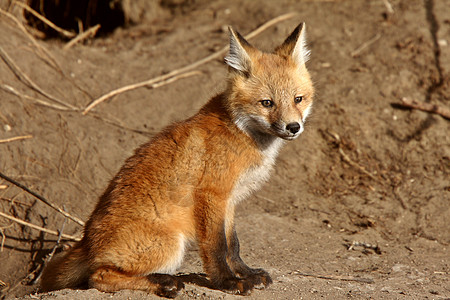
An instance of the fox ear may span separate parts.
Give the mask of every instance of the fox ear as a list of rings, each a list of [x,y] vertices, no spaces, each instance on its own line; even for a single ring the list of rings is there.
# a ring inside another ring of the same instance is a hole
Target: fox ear
[[[226,63],[232,68],[237,71],[245,73],[249,73],[251,68],[251,60],[248,51],[254,48],[238,33],[234,31],[231,27],[229,27],[230,37],[230,42],[229,53],[224,59]]]
[[[286,56],[291,56],[297,63],[297,64],[301,65],[305,63],[309,60],[310,50],[307,49],[306,42],[305,23],[300,23],[283,43],[282,45],[275,49],[275,53]]]

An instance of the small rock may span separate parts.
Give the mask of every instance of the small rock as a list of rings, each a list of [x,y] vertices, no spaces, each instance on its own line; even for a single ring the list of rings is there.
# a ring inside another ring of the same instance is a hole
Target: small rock
[[[443,39],[439,39],[438,41],[438,45],[442,47],[444,47],[448,46],[448,44],[447,40]]]

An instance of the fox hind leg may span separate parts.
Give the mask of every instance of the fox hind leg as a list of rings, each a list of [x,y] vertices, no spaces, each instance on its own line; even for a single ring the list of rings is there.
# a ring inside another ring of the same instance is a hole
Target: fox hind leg
[[[184,286],[183,282],[174,276],[165,274],[152,274],[145,276],[136,276],[132,274],[128,274],[113,267],[99,267],[90,277],[89,282],[89,286],[104,292],[113,292],[125,289],[141,290],[153,293],[159,296],[170,298],[174,298],[177,294]]]
[[[89,286],[105,292],[112,292],[127,289],[141,290],[156,294],[160,296],[171,298],[175,297],[177,293],[184,285],[181,280],[176,277],[166,274],[175,272],[178,267],[182,262],[187,241],[186,236],[179,232],[170,232],[159,227],[159,231],[153,230],[153,226],[147,226],[148,230],[136,235],[139,238],[130,239],[126,242],[116,243],[112,246],[108,245],[103,245],[101,251],[97,251],[97,255],[94,259],[95,266],[89,278]],[[132,232],[132,228],[123,228],[124,232]]]

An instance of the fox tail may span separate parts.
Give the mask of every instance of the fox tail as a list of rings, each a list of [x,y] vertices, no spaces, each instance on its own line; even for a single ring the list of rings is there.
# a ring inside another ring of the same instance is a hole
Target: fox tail
[[[44,270],[41,278],[40,291],[45,292],[67,288],[75,288],[80,286],[87,282],[89,277],[89,266],[85,252],[81,246],[81,243],[78,243],[64,255],[55,258],[51,260]]]

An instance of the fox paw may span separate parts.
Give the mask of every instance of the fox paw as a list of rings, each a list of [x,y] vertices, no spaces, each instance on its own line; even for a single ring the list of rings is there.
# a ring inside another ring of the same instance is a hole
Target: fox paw
[[[232,278],[222,281],[218,286],[218,288],[225,291],[230,292],[234,294],[246,295],[250,294],[250,293],[253,288],[253,287],[252,283],[246,280],[237,278]]]
[[[227,278],[215,283],[214,286],[216,288],[229,293],[240,295],[249,295],[254,287],[262,283],[262,279],[254,277],[250,278],[245,278],[241,279],[241,278],[234,277],[232,278]],[[269,278],[271,283],[270,276]]]
[[[248,280],[252,282],[253,286],[261,286],[266,287],[273,283],[273,281],[270,276],[269,273],[262,269],[251,269],[251,272],[248,273],[243,276],[246,280]]]
[[[273,282],[269,274],[269,273],[262,269],[253,269],[246,266],[243,267],[236,270],[235,271],[237,276],[238,276],[252,282],[252,284],[256,287],[267,287]]]
[[[151,278],[155,281],[157,281],[158,287],[155,292],[156,295],[167,298],[175,298],[177,295],[179,290],[180,290],[184,287],[184,283],[180,280],[175,277],[169,275],[165,275],[161,274],[163,276],[158,276],[157,280],[155,280],[155,277]]]
[[[179,290],[177,287],[173,286],[161,286],[156,290],[155,294],[161,297],[170,298],[175,298],[177,295]]]

